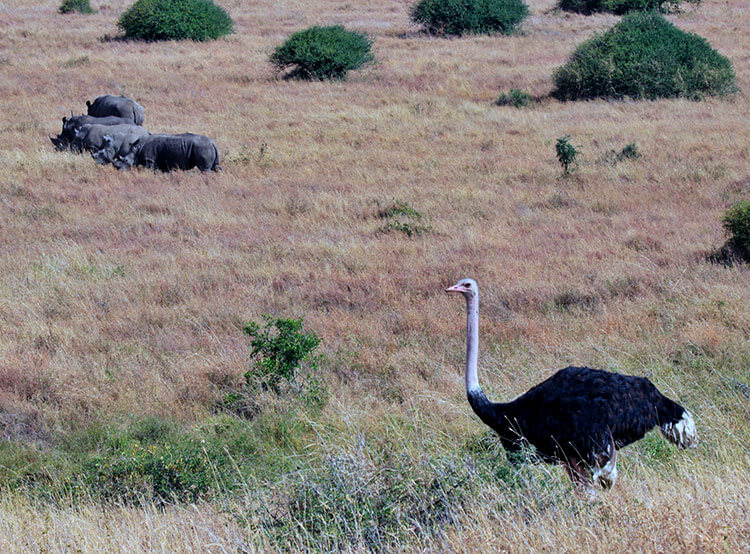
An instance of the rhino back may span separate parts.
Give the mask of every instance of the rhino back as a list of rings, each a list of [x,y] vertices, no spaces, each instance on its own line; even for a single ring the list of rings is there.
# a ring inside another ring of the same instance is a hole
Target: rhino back
[[[87,114],[98,117],[115,116],[125,118],[137,125],[141,125],[144,120],[144,111],[142,106],[133,100],[124,96],[104,95],[96,98],[89,106]]]
[[[185,170],[197,167],[203,171],[208,171],[214,167],[216,155],[216,149],[212,140],[205,136],[187,133],[178,135],[151,135],[143,144],[137,156],[136,164],[164,171],[178,168]]]
[[[121,143],[124,137],[131,135],[142,136],[148,136],[148,131],[143,127],[131,124],[104,125],[96,124],[90,127],[86,140],[86,146],[90,148],[102,148],[104,143],[104,137],[109,136],[112,138],[116,149],[119,149]]]

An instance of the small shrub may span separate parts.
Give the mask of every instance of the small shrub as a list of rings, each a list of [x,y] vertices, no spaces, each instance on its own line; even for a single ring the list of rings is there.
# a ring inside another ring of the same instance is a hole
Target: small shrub
[[[90,6],[89,0],[63,0],[63,1],[59,8],[59,12],[63,14],[73,12],[78,12],[84,14],[89,14],[94,13],[95,10]]]
[[[411,18],[414,23],[422,24],[427,31],[433,34],[448,35],[481,34],[511,34],[528,15],[529,11],[527,5],[521,0],[421,0],[411,9]]]
[[[203,41],[212,40],[231,33],[233,28],[233,21],[223,8],[214,4],[211,0],[138,0],[119,18],[118,25],[129,38],[145,40],[185,40]]]
[[[495,101],[495,105],[502,106],[510,105],[518,108],[530,106],[534,102],[534,98],[527,92],[517,89],[510,89],[509,93],[501,93],[497,100]]]
[[[288,38],[284,44],[276,48],[270,58],[271,62],[280,72],[292,67],[291,77],[314,80],[345,79],[347,71],[357,69],[374,61],[371,51],[371,41],[363,34],[352,31],[348,31],[341,26],[314,27],[295,33]]]
[[[750,200],[738,202],[727,211],[723,219],[723,224],[726,231],[730,237],[725,248],[728,247],[733,251],[736,256],[742,259],[746,262],[750,262]]]
[[[294,381],[301,363],[305,360],[312,370],[316,369],[318,365],[314,352],[320,343],[320,339],[314,331],[304,332],[302,319],[273,319],[269,314],[263,314],[264,325],[250,321],[243,329],[245,333],[251,337],[251,356],[256,362],[253,370],[246,372],[245,377],[249,384],[257,379],[263,385],[277,391],[279,384],[283,381]]]
[[[585,42],[577,48],[566,65],[556,70],[554,76],[556,88],[552,94],[562,100],[590,99],[598,97],[648,99],[679,97],[698,99],[706,95],[724,95],[735,91],[734,74],[730,61],[712,49],[705,39],[677,28],[657,13],[630,14],[608,31]]]
[[[379,228],[379,232],[388,233],[393,231],[405,233],[408,237],[417,236],[431,231],[431,226],[421,224],[422,214],[407,203],[403,201],[395,201],[392,205],[378,212],[380,218],[388,220],[387,223]]]
[[[572,145],[570,142],[570,135],[565,136],[557,139],[556,146],[556,152],[558,161],[563,168],[564,175],[568,175],[572,171],[576,169],[578,165],[577,158],[578,154],[580,153],[576,146]]]
[[[635,142],[632,142],[623,147],[621,151],[616,154],[617,161],[622,161],[628,159],[638,159],[642,157],[642,155]]]
[[[633,11],[660,11],[664,13],[670,13],[679,11],[682,0],[560,0],[558,5],[562,10],[586,14],[598,12],[609,12],[621,15]],[[686,0],[690,3],[695,5],[699,4],[702,0]]]
[[[324,551],[344,551],[363,545],[367,551],[383,552],[398,550],[410,537],[410,530],[417,529],[424,536],[439,536],[445,528],[455,525],[477,486],[472,472],[461,459],[432,457],[416,461],[397,453],[386,460],[378,460],[380,472],[360,456],[331,456],[314,466],[302,469],[284,484],[285,495],[275,494],[270,506],[277,514],[261,520],[261,528],[281,550],[295,550],[295,536],[302,531],[307,542],[305,550],[312,546]]]

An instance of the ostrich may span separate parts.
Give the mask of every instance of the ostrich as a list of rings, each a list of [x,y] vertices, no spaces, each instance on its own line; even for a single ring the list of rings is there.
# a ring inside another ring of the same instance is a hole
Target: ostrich
[[[697,435],[692,415],[677,403],[662,395],[648,379],[583,367],[566,367],[509,403],[494,403],[488,400],[479,385],[477,375],[479,293],[477,283],[472,279],[463,279],[445,291],[462,293],[467,302],[467,343],[465,380],[468,402],[479,418],[499,435],[503,447],[510,452],[517,451],[525,441],[534,446],[539,457],[547,463],[562,463],[575,486],[581,490],[593,490],[592,478],[605,488],[612,487],[617,477],[617,450],[643,437],[647,431],[658,425],[663,435],[680,448],[697,447]]]

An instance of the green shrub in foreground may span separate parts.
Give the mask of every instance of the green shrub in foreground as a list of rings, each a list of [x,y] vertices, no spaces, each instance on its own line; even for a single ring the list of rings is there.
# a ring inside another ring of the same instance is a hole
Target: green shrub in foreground
[[[95,12],[90,5],[89,0],[63,0],[63,1],[59,8],[59,12],[65,14],[63,13],[77,12],[85,14],[90,14]]]
[[[556,70],[553,77],[556,87],[552,95],[562,100],[591,99],[596,97],[647,99],[674,97],[700,98],[706,95],[724,95],[735,91],[734,74],[730,61],[712,49],[706,40],[694,34],[682,31],[656,13],[636,13],[624,17],[622,21],[605,33],[598,35],[579,46],[566,65]]]
[[[727,211],[723,219],[723,224],[725,229],[730,236],[728,244],[736,254],[747,262],[750,262],[750,200],[738,202]]]
[[[660,11],[665,13],[669,13],[679,11],[679,6],[683,0],[560,0],[558,4],[561,10],[579,13],[588,14],[599,12],[611,12],[619,15],[634,11]],[[701,0],[686,0],[690,3],[698,5]]]
[[[414,23],[423,25],[428,32],[435,34],[449,35],[478,34],[511,34],[528,15],[529,11],[527,5],[521,0],[421,0],[411,9],[411,18]]]
[[[324,80],[329,79],[345,79],[347,72],[361,67],[375,60],[371,52],[371,41],[363,34],[352,31],[348,31],[341,26],[314,27],[292,34],[283,45],[277,47],[270,57],[271,63],[280,71],[292,68],[290,76],[306,79]]]
[[[179,40],[188,39],[196,41],[212,40],[232,32],[233,21],[223,8],[214,4],[211,0],[137,0],[121,17],[117,24],[129,38],[148,40]]]

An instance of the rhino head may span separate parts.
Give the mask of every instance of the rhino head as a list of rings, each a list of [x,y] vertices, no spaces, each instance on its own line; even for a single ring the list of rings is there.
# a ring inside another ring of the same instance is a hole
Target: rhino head
[[[112,162],[117,169],[130,169],[135,163],[135,159],[142,146],[142,137],[132,135],[125,138],[115,158]]]
[[[115,162],[116,150],[112,137],[108,135],[105,135],[102,140],[104,145],[99,149],[95,151],[92,151],[91,155],[96,162],[102,165]]]

